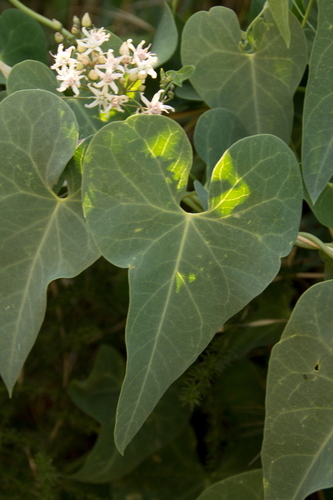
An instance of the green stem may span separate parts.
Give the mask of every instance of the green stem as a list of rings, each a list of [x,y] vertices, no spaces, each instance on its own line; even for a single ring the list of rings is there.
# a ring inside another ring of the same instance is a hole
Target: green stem
[[[304,232],[300,232],[295,243],[296,246],[303,248],[315,250],[321,250],[328,256],[333,259],[333,247],[329,245],[324,243],[318,238],[311,234]]]
[[[64,28],[63,28],[61,23],[55,19],[51,21],[51,20],[37,13],[23,4],[18,0],[9,0],[12,5],[31,17],[55,31],[62,33],[66,38],[74,38],[73,34],[68,31]]]
[[[172,0],[171,7],[172,12],[175,17],[178,1],[178,0]]]
[[[308,18],[310,14],[311,9],[314,3],[314,0],[310,0],[304,15],[303,20],[301,25],[304,29],[307,23]]]
[[[183,202],[198,213],[202,212],[203,211],[203,207],[202,207],[198,198],[196,194],[194,193],[188,193],[190,194],[186,194],[182,199]]]

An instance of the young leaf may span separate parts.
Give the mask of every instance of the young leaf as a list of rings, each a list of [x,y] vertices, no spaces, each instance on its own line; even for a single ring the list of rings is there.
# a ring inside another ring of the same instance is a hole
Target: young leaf
[[[272,350],[269,367],[267,391],[265,434],[262,453],[265,493],[265,500],[287,499],[292,500],[304,500],[310,493],[333,486],[333,471],[331,466],[333,458],[332,417],[333,404],[332,400],[333,376],[333,333],[332,310],[333,281],[327,281],[313,286],[300,298],[279,343]]]
[[[275,24],[269,11],[265,12],[264,20],[254,26],[253,35],[257,45],[255,51],[248,53],[240,50],[241,32],[237,16],[232,10],[222,7],[214,7],[208,12],[201,11],[195,14],[189,19],[183,31],[181,50],[183,64],[193,64],[196,68],[190,80],[195,89],[205,102],[212,108],[219,107],[225,108],[235,113],[241,120],[250,134],[269,133],[276,135],[288,143],[290,138],[293,116],[292,98],[305,69],[307,58],[307,48],[304,33],[297,19],[290,13],[291,41],[289,49]]]
[[[90,144],[84,166],[84,209],[90,229],[100,250],[109,261],[120,267],[128,267],[131,296],[126,338],[128,354],[128,366],[117,412],[116,445],[122,453],[166,389],[191,364],[207,345],[219,327],[265,288],[277,273],[281,256],[288,253],[296,237],[300,217],[302,190],[298,165],[292,151],[279,139],[269,135],[251,137],[239,141],[228,150],[214,169],[209,196],[209,211],[197,214],[187,213],[180,208],[179,203],[186,189],[188,174],[191,167],[191,146],[183,129],[168,117],[135,115],[122,122],[108,124],[96,134]]]
[[[331,0],[318,0],[318,7],[319,11],[317,31],[311,54],[309,66],[309,79],[307,85],[304,107],[302,161],[304,181],[313,203],[317,200],[333,173],[333,114],[327,111],[332,109],[333,103],[332,85],[333,77],[333,43],[332,36],[333,14],[333,5]]]
[[[198,500],[264,500],[263,489],[262,470],[258,469],[253,471],[247,472],[230,477],[214,484],[205,490],[197,499]]]
[[[47,285],[54,279],[61,277],[73,277],[91,264],[99,254],[87,230],[82,211],[80,199],[80,170],[74,165],[68,174],[68,197],[59,198],[52,189],[75,151],[78,136],[77,125],[73,112],[61,99],[49,92],[40,90],[22,90],[14,93],[0,103],[0,147],[1,151],[0,166],[1,183],[0,202],[0,298],[2,315],[0,334],[1,343],[0,360],[0,372],[10,393],[26,358],[34,342],[44,317]]]

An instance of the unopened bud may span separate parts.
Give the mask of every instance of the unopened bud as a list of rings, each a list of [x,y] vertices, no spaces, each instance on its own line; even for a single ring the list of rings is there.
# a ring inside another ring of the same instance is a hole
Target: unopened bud
[[[92,24],[90,16],[88,12],[86,12],[82,18],[81,25],[82,23],[82,26],[87,28],[91,26]]]
[[[78,40],[77,43],[77,48],[78,52],[85,52],[87,50],[85,46],[80,44],[80,40]]]
[[[141,80],[145,80],[147,76],[147,75],[146,71],[142,70],[138,72],[138,78]]]
[[[61,43],[63,42],[64,38],[62,34],[60,32],[56,32],[54,36],[56,43],[60,44]]]
[[[141,85],[138,90],[141,92],[144,92],[146,88],[146,86],[145,85]]]
[[[55,31],[60,31],[62,29],[62,25],[58,20],[54,19],[52,21],[53,25],[53,29],[57,30]]]
[[[137,80],[138,80],[138,76],[137,72],[133,73],[135,72],[131,73],[130,73],[129,77],[130,81],[134,81],[133,82]]]
[[[82,62],[77,62],[76,65],[76,69],[80,71],[80,70],[84,69],[84,66]]]
[[[80,29],[80,20],[77,16],[73,16],[73,27],[75,27],[79,29]]]
[[[77,27],[73,26],[71,29],[71,33],[76,36],[80,33],[80,31]]]
[[[169,92],[168,90],[167,95],[169,99],[173,99],[174,97],[174,92],[170,91]]]
[[[89,73],[88,75],[89,79],[93,80],[97,80],[99,77],[97,73],[93,68]]]
[[[129,50],[128,43],[131,43],[132,41],[132,39],[128,39],[127,41],[123,42],[119,49],[119,54],[123,56],[129,55]]]
[[[99,55],[97,59],[97,63],[99,64],[103,64],[107,61],[106,60],[105,56],[101,55]]]

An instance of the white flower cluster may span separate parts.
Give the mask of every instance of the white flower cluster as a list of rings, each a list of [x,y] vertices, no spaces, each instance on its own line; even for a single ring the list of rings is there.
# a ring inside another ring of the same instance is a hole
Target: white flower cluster
[[[141,100],[144,105],[139,105],[136,113],[149,114],[159,114],[175,110],[170,106],[166,105],[162,96],[163,90],[158,91],[150,102],[142,93],[147,76],[158,77],[152,66],[157,62],[157,56],[149,51],[149,46],[144,48],[145,41],[141,41],[136,48],[130,39],[123,43],[119,50],[119,56],[115,56],[112,48],[104,52],[101,47],[110,38],[110,34],[105,32],[103,28],[98,29],[94,28],[90,29],[83,27],[82,32],[86,37],[77,40],[77,47],[73,46],[65,49],[62,43],[58,46],[57,53],[54,57],[56,62],[50,67],[57,72],[57,79],[61,83],[57,90],[61,92],[71,88],[75,96],[79,96],[82,88],[89,89],[93,96],[84,96],[94,101],[84,106],[91,108],[97,106],[108,117],[112,109],[123,112],[122,106],[131,100],[135,103],[134,97],[136,91],[140,91]]]

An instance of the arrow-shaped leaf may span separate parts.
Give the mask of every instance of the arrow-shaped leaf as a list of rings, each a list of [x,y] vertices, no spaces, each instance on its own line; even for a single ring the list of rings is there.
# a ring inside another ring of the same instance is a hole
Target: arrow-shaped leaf
[[[242,121],[250,134],[271,133],[289,142],[293,117],[292,97],[303,74],[307,60],[307,48],[304,33],[297,19],[290,13],[291,42],[289,49],[273,21],[271,13],[267,9],[262,20],[255,25],[252,33],[257,47],[250,53],[240,50],[241,32],[236,14],[231,10],[224,7],[214,7],[208,12],[202,11],[195,14],[189,19],[183,31],[181,51],[183,65],[194,65],[196,69],[190,80],[197,92],[210,107],[223,107],[235,113]]]
[[[129,277],[131,298],[127,329],[128,366],[117,412],[116,441],[119,450],[123,451],[167,388],[191,364],[207,345],[218,328],[266,287],[278,272],[281,256],[289,252],[297,233],[301,207],[302,191],[298,166],[293,154],[281,140],[269,135],[246,138],[236,143],[225,153],[213,172],[209,195],[209,211],[197,214],[187,213],[180,208],[179,203],[185,191],[191,163],[191,146],[182,128],[167,117],[137,115],[123,122],[111,123],[99,131],[91,141],[84,166],[84,205],[89,226],[97,244],[104,256],[116,265],[129,268]]]
[[[44,316],[47,286],[51,280],[61,277],[73,277],[91,264],[99,254],[86,228],[80,201],[80,157],[69,166],[67,177],[68,187],[68,196],[62,199],[52,190],[75,151],[78,135],[78,126],[73,112],[61,99],[49,92],[41,90],[23,90],[15,93],[0,102],[0,262],[0,298],[1,316],[0,339],[0,371],[8,390],[12,390],[24,362],[35,340]]]
[[[333,404],[332,399],[333,377],[333,332],[332,307],[333,281],[326,281],[310,288],[299,300],[279,343],[274,346],[270,359],[267,390],[265,434],[262,455],[264,474],[265,500],[303,500],[313,491],[333,487],[333,471],[331,466],[333,458]]]

